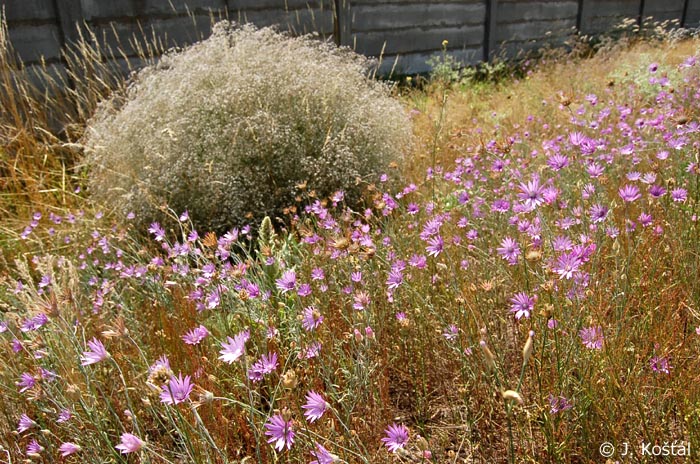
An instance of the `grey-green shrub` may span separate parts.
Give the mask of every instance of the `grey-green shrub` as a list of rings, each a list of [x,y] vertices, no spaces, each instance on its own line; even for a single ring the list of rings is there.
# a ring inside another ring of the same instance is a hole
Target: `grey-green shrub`
[[[238,27],[225,22],[216,25],[211,38],[165,57],[157,65],[140,71],[127,91],[102,104],[88,128],[85,143],[90,169],[90,189],[94,197],[124,212],[135,212],[140,225],[164,218],[158,207],[165,204],[176,213],[186,210],[200,231],[221,231],[246,223],[259,224],[264,215],[277,216],[281,209],[293,203],[297,185],[307,180],[307,187],[324,197],[342,188],[349,202],[355,202],[362,196],[356,178],[366,179],[402,157],[410,142],[411,130],[403,106],[391,97],[387,85],[367,77],[370,61],[354,53],[308,37],[288,37],[268,28]]]

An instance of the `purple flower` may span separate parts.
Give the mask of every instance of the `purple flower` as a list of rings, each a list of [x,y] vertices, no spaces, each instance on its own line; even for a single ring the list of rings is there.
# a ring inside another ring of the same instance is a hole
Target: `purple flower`
[[[36,381],[31,374],[25,372],[25,373],[21,374],[20,381],[15,384],[20,387],[19,393],[22,393],[34,387]]]
[[[298,359],[311,359],[317,357],[320,352],[322,346],[320,342],[312,342],[308,347],[301,349],[298,355]]]
[[[444,247],[444,239],[439,235],[434,236],[428,239],[428,246],[426,247],[426,251],[429,256],[436,257],[443,251]]]
[[[277,353],[273,352],[270,356],[270,354],[262,355],[260,359],[249,368],[248,375],[249,379],[255,382],[261,381],[265,375],[275,371],[278,365],[278,357]]]
[[[68,409],[63,409],[59,414],[57,419],[56,422],[61,423],[67,422],[68,421],[72,418],[72,412]]]
[[[452,341],[456,339],[458,335],[459,331],[459,330],[456,325],[452,324],[451,324],[444,330],[442,334],[448,341]]]
[[[554,415],[558,413],[572,408],[572,404],[563,396],[554,397],[551,393],[548,398],[550,405],[550,413]]]
[[[559,256],[553,268],[554,272],[558,274],[560,279],[571,279],[574,274],[582,263],[580,255],[575,251],[567,253],[564,253]]]
[[[271,438],[266,442],[271,444],[274,443],[274,448],[278,451],[282,451],[286,445],[289,450],[294,443],[295,433],[291,421],[285,420],[281,414],[276,414],[275,416],[271,417],[265,425],[266,430],[265,435]]]
[[[670,370],[671,368],[669,360],[667,357],[661,357],[655,356],[650,359],[650,366],[653,372],[659,373],[670,374]]]
[[[305,410],[304,415],[308,421],[312,423],[321,418],[327,409],[328,405],[323,396],[312,390],[307,393],[306,397],[307,403],[301,407]]]
[[[48,275],[42,275],[42,276],[38,284],[39,288],[43,288],[47,287],[51,285],[51,277]]]
[[[222,346],[224,349],[220,351],[221,356],[218,359],[230,364],[236,361],[244,354],[245,348],[245,344],[249,338],[250,333],[247,329],[237,334],[234,338],[228,337],[227,338],[228,343],[222,342]]]
[[[154,237],[156,241],[163,241],[165,237],[165,230],[161,227],[159,223],[155,222],[153,223],[152,223],[148,229],[148,232],[155,236]]]
[[[302,297],[304,297],[308,296],[312,293],[312,289],[310,284],[306,283],[300,285],[297,291],[297,294]]]
[[[569,165],[569,161],[568,157],[562,154],[557,153],[548,158],[547,162],[548,166],[554,170],[554,171],[558,171],[568,166]]]
[[[44,451],[44,448],[40,445],[36,439],[32,439],[30,443],[27,446],[26,450],[26,454],[29,456],[36,456],[40,455],[40,453]]]
[[[407,443],[409,438],[409,430],[402,424],[398,424],[394,423],[385,430],[386,437],[381,439],[390,452],[394,453],[400,449],[403,449]]]
[[[160,396],[162,404],[178,404],[187,400],[194,386],[191,382],[191,377],[188,375],[183,378],[181,372],[176,379],[174,375],[170,377],[169,382],[164,386]]]
[[[353,296],[353,308],[359,311],[366,309],[370,305],[371,301],[370,297],[368,293],[364,291],[360,291]]]
[[[145,444],[141,439],[134,435],[130,433],[125,433],[121,435],[121,443],[115,446],[122,454],[126,454],[136,452],[140,450]]]
[[[674,202],[685,202],[687,198],[687,190],[683,188],[677,188],[671,191],[671,197]]]
[[[511,312],[515,313],[515,319],[521,319],[522,317],[529,318],[532,310],[533,310],[536,299],[530,297],[523,292],[519,292],[509,301],[512,303],[511,308]]]
[[[601,326],[591,326],[593,327],[584,328],[579,331],[579,335],[583,343],[587,348],[601,350],[603,345],[603,334]]]
[[[540,205],[544,200],[544,190],[540,183],[539,178],[535,177],[526,184],[521,182],[520,186],[520,193],[518,193],[518,197],[529,209],[533,209]]]
[[[79,451],[81,451],[81,447],[78,445],[74,443],[70,442],[64,442],[59,446],[59,450],[61,454],[62,458],[73,454]]]
[[[84,351],[81,360],[83,366],[94,364],[102,361],[108,358],[110,355],[105,348],[101,341],[95,338],[87,343],[90,351]]]
[[[21,332],[26,332],[33,331],[38,329],[48,322],[48,318],[45,313],[41,313],[36,316],[32,318],[25,320],[20,328]]]
[[[386,284],[389,289],[396,289],[402,284],[403,280],[403,269],[392,269],[389,273]]]
[[[316,459],[308,463],[310,464],[332,464],[338,461],[338,457],[332,454],[324,447],[320,444],[316,443],[317,450],[311,451],[311,455]]]
[[[289,270],[284,272],[281,278],[276,280],[276,285],[279,290],[283,293],[294,290],[296,287],[296,274],[293,270]]]
[[[597,204],[590,207],[590,214],[591,222],[596,223],[603,222],[606,218],[609,212],[608,208],[602,205]]]
[[[311,272],[311,279],[314,280],[324,280],[325,278],[325,274],[323,269],[321,268],[314,268]]]
[[[201,325],[192,329],[181,337],[186,344],[195,345],[199,344],[203,339],[209,335],[209,332],[205,326]]]
[[[418,268],[419,269],[423,269],[426,267],[427,263],[427,259],[425,256],[421,255],[413,255],[409,260],[408,264],[412,267]]]
[[[317,309],[313,306],[309,306],[303,310],[302,325],[303,328],[308,331],[312,331],[320,326],[324,319]]]
[[[149,365],[149,373],[151,373],[159,369],[167,371],[171,371],[170,363],[168,357],[165,355],[163,355],[155,361],[150,367]]]
[[[20,417],[18,424],[17,433],[21,433],[35,426],[37,426],[37,423],[33,420],[26,414],[22,414]]]
[[[498,254],[512,265],[517,264],[518,258],[521,253],[518,243],[510,237],[505,237],[497,250]]]
[[[654,198],[659,198],[663,196],[666,192],[666,190],[663,186],[656,184],[649,186],[649,194]]]
[[[632,202],[642,197],[641,196],[638,186],[628,184],[620,188],[618,192],[620,197],[626,202]]]

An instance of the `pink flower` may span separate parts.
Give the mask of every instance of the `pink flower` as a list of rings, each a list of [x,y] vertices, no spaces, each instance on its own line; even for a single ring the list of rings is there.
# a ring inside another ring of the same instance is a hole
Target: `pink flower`
[[[209,332],[205,326],[201,325],[192,329],[181,337],[186,344],[195,345],[199,344],[203,339],[209,335]]]
[[[275,416],[271,417],[265,425],[266,430],[265,435],[269,436],[268,443],[274,443],[274,446],[277,451],[282,451],[286,445],[289,450],[294,443],[295,433],[293,429],[291,421],[286,421],[281,414],[276,414]]]
[[[403,425],[394,423],[385,430],[386,437],[381,439],[390,452],[394,453],[400,449],[403,449],[407,443],[409,438],[409,430]]]
[[[126,454],[136,452],[140,450],[145,444],[141,439],[134,435],[130,433],[125,433],[121,435],[121,443],[115,446],[122,454]]]
[[[245,344],[250,336],[250,332],[245,330],[236,335],[234,338],[228,337],[227,338],[228,343],[222,343],[223,350],[219,350],[221,355],[218,359],[230,364],[238,360],[245,352]]]
[[[191,382],[191,377],[188,375],[183,378],[181,373],[176,377],[171,375],[169,382],[164,386],[160,396],[162,402],[166,404],[178,404],[187,400],[194,386]]]
[[[81,447],[78,445],[74,443],[70,442],[65,442],[60,445],[59,450],[61,454],[62,458],[73,454],[79,451],[81,451]]]
[[[82,365],[84,366],[97,363],[106,359],[110,356],[101,341],[95,338],[91,339],[87,344],[90,350],[83,352],[83,356],[81,357]]]
[[[319,394],[312,390],[307,393],[306,397],[307,403],[301,407],[305,410],[304,415],[308,421],[312,423],[322,417],[326,410],[328,405],[322,395]]]

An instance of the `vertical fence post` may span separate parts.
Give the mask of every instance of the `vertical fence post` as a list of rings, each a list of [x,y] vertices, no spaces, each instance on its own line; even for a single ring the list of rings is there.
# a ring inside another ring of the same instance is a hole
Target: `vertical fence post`
[[[578,0],[577,10],[576,23],[576,31],[580,34],[582,31],[583,10],[584,8],[584,0]]]
[[[495,51],[496,45],[497,12],[497,0],[485,0],[486,11],[484,29],[483,52],[483,62],[489,62]]]
[[[336,44],[340,46],[352,46],[352,17],[351,4],[350,0],[334,0],[334,35]]]
[[[684,0],[682,15],[680,21],[680,27],[683,28],[685,27],[685,23],[686,23],[689,0]]]
[[[82,8],[80,0],[54,0],[53,2],[57,17],[58,27],[61,41],[64,48],[75,42],[79,39],[79,34],[78,29],[83,21]]]
[[[644,17],[645,4],[645,0],[640,0],[639,10],[638,15],[637,21],[639,26],[641,27],[643,23]]]

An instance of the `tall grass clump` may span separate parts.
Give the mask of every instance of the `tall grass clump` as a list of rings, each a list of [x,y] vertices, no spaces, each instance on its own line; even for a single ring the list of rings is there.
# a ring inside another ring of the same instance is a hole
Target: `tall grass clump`
[[[265,215],[275,216],[295,201],[300,184],[324,197],[342,189],[351,204],[360,198],[361,180],[400,158],[409,140],[410,131],[401,104],[390,97],[387,86],[367,78],[370,62],[358,55],[309,38],[291,38],[269,29],[257,29],[251,26],[238,27],[219,22],[210,39],[163,58],[159,64],[141,71],[127,92],[106,101],[89,126],[86,140],[92,172],[91,190],[97,200],[112,201],[126,212],[134,212],[142,225],[161,218],[158,207],[165,204],[177,211],[189,210],[196,226],[202,230],[224,231],[247,221],[258,224]]]

